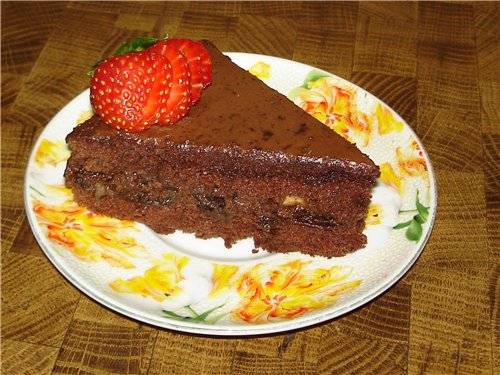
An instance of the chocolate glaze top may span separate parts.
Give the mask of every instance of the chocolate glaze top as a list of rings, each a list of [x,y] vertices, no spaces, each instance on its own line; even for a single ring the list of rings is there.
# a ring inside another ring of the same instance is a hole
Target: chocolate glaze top
[[[297,106],[287,98],[266,85],[260,80],[239,67],[223,54],[209,41],[202,41],[212,59],[212,83],[203,92],[200,100],[181,121],[169,126],[153,126],[149,129],[140,133],[129,133],[116,130],[107,126],[94,117],[89,123],[77,127],[74,132],[82,136],[112,137],[121,132],[121,137],[146,145],[154,144],[154,148],[172,147],[187,149],[195,148],[227,151],[229,155],[239,152],[277,159],[289,158],[300,159],[301,163],[333,163],[357,170],[359,174],[369,174],[372,179],[378,175],[378,169],[370,158],[364,154],[354,145],[347,141]]]

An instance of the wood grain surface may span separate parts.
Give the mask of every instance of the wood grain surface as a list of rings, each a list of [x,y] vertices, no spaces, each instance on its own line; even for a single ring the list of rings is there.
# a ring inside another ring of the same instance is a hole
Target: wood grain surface
[[[2,78],[2,154],[2,221],[1,276],[2,374],[417,374],[500,374],[500,2],[65,2],[1,2]],[[222,50],[273,55],[310,64],[346,78],[375,94],[403,116],[422,140],[432,160],[437,180],[439,201],[437,217],[431,239],[416,264],[394,287],[372,302],[340,318],[303,331],[257,338],[210,338],[177,333],[145,325],[112,312],[82,294],[60,275],[38,247],[26,219],[22,194],[25,169],[31,148],[48,121],[70,100],[89,85],[84,72],[101,57],[112,53],[121,42],[138,35],[161,36],[165,34],[213,40]]]

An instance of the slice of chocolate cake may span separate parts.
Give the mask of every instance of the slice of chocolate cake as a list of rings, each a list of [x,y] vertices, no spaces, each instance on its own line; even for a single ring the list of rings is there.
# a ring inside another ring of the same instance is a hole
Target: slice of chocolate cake
[[[78,126],[66,137],[72,152],[65,173],[66,185],[73,190],[76,201],[93,211],[119,218],[142,222],[157,232],[167,234],[179,229],[202,238],[222,237],[228,247],[240,239],[253,237],[256,246],[274,252],[299,251],[313,255],[340,256],[365,246],[364,220],[371,197],[370,190],[379,175],[378,167],[354,146],[305,112],[288,99],[233,63],[209,42],[203,42],[212,60],[212,84],[206,88],[200,100],[180,122],[170,126],[154,126],[138,134],[116,130],[106,125],[96,116]]]

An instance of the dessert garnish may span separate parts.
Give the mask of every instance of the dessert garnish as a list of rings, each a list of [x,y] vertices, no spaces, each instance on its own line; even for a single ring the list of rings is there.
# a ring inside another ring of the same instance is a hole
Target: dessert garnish
[[[155,124],[168,125],[175,123],[187,114],[190,107],[198,102],[203,89],[211,83],[211,63],[209,55],[201,43],[189,39],[173,38],[157,39],[153,38],[139,37],[128,43],[124,43],[117,51],[115,55],[98,62],[91,72],[90,101],[95,112],[108,126],[133,132],[139,132],[148,128]]]

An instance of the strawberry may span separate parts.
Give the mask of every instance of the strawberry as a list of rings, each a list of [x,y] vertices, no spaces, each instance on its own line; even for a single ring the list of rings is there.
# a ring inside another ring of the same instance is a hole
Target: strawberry
[[[163,125],[172,124],[187,114],[189,108],[199,100],[202,90],[211,83],[211,63],[209,55],[202,44],[188,39],[162,39],[139,37],[130,42],[122,44],[113,57],[97,62],[88,74],[91,78],[91,102],[96,113],[110,126],[135,132],[149,128],[153,124],[158,123]]]
[[[149,51],[143,51],[124,54],[111,57],[99,63],[94,72],[90,85],[90,99],[94,110],[106,124],[118,129],[123,129],[133,132],[138,132],[148,128],[159,121],[160,115],[160,108],[165,107],[168,103],[171,79],[173,68],[164,56]]]
[[[162,106],[160,109],[159,123],[165,125],[174,123],[187,114],[189,110],[191,102],[191,82],[190,71],[188,65],[188,61],[184,55],[172,45],[167,43],[168,40],[162,40],[146,50],[146,52],[160,54],[168,59],[172,67],[172,73],[170,94],[166,106]]]
[[[191,105],[194,105],[200,98],[203,87],[201,64],[200,57],[198,51],[198,45],[200,43],[187,39],[176,38],[174,39],[168,39],[160,43],[164,43],[172,46],[182,53],[186,57],[191,79]]]

